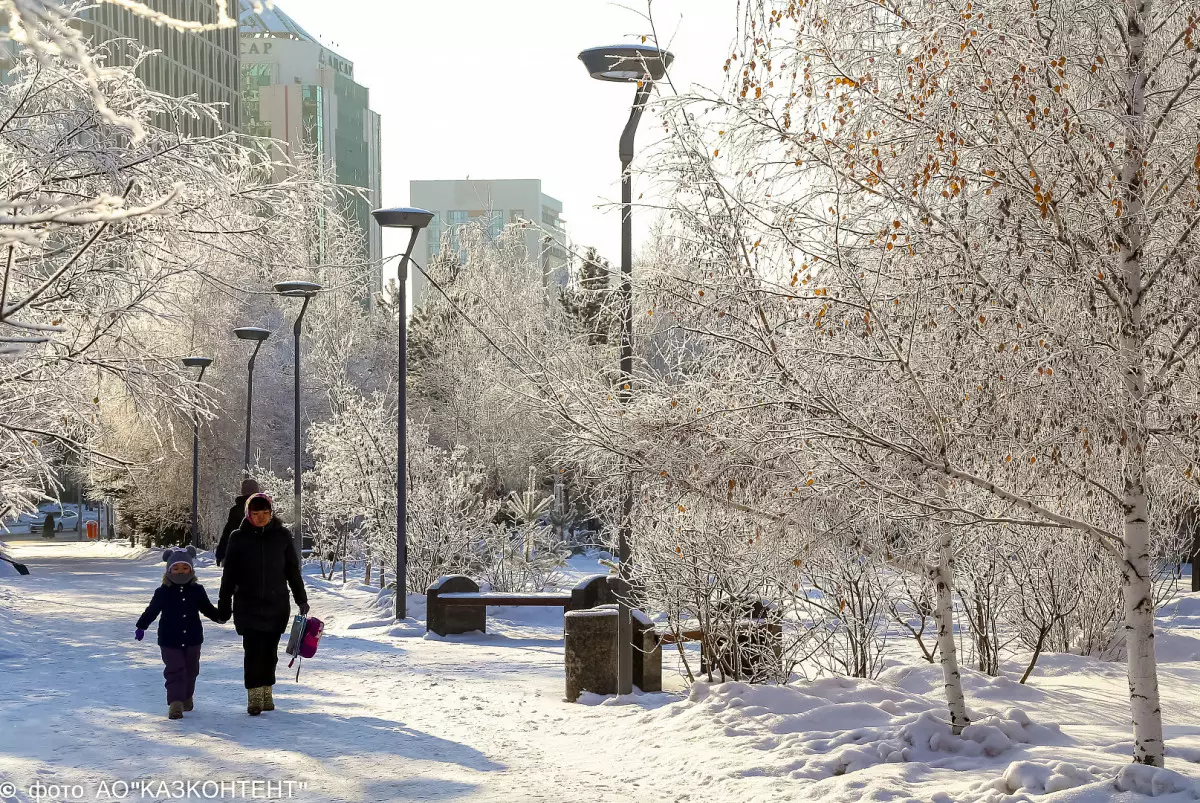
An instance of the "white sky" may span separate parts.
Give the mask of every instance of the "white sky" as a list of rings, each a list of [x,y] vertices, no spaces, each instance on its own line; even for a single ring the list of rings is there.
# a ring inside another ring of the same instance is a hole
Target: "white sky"
[[[578,52],[592,46],[637,42],[650,31],[645,0],[628,0],[623,6],[606,0],[277,0],[276,6],[355,65],[355,80],[369,88],[372,108],[383,116],[383,200],[386,207],[407,205],[410,179],[460,179],[541,178],[544,192],[562,201],[568,234],[577,245],[594,245],[615,264],[619,258],[619,217],[608,204],[619,199],[618,139],[628,115],[634,87],[591,80],[577,58]],[[660,37],[676,56],[672,79],[682,91],[694,83],[714,87],[723,81],[722,67],[735,33],[738,0],[653,0],[654,21]],[[384,254],[401,252],[407,236],[384,231]],[[655,140],[653,120],[648,114],[639,127],[639,147]],[[635,217],[635,244],[650,221],[647,213]]]

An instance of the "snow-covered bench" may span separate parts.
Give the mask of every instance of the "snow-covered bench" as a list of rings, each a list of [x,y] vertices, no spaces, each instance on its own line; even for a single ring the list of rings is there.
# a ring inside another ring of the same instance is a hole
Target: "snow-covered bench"
[[[486,607],[504,606],[563,607],[564,611],[591,608],[599,604],[615,601],[605,575],[595,575],[584,580],[568,593],[535,593],[481,592],[477,583],[471,578],[461,575],[442,576],[427,589],[427,630],[443,636],[474,631],[486,632]]]
[[[593,575],[582,580],[568,593],[531,593],[481,592],[476,581],[462,575],[441,576],[427,591],[427,631],[443,636],[474,631],[486,632],[486,607],[491,606],[520,606],[563,607],[565,612],[591,609],[617,603],[617,591],[622,581],[608,575]],[[635,684],[644,691],[661,691],[661,649],[658,635],[651,621],[643,612],[633,609],[633,675]]]

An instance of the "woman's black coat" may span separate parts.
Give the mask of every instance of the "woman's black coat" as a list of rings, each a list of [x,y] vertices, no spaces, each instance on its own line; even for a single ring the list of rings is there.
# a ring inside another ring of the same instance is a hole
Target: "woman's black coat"
[[[307,594],[301,577],[300,564],[291,532],[274,517],[264,528],[256,528],[246,519],[231,536],[225,557],[218,607],[223,613],[231,611],[237,633],[243,635],[248,631],[282,634],[289,627],[291,610],[288,595],[289,586],[298,605],[307,605]]]

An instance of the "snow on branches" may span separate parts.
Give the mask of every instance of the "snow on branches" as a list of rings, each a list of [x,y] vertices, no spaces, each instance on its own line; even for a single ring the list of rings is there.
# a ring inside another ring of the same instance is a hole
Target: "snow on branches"
[[[1116,560],[1122,572],[1137,762],[1163,763],[1153,651],[1152,529],[1169,532],[1196,497],[1197,362],[1197,264],[1191,241],[1200,215],[1199,143],[1190,111],[1199,97],[1193,38],[1195,22],[1181,7],[1111,2],[1106,9],[1011,4],[787,2],[749,3],[724,92],[672,102],[676,147],[659,162],[659,173],[677,180],[677,229],[694,255],[689,272],[664,268],[659,312],[700,342],[707,374],[735,391],[713,405],[681,405],[694,429],[701,420],[754,450],[760,466],[816,481],[856,506],[874,498],[891,517],[926,517],[936,534],[930,553],[945,602],[954,583],[952,532],[992,526],[1084,534]],[[771,515],[770,494],[753,508]],[[953,712],[957,685],[946,667]]]
[[[169,433],[176,424],[190,426],[193,414],[207,419],[214,397],[211,386],[195,393],[194,378],[178,361],[197,346],[195,321],[189,317],[207,287],[217,289],[209,307],[239,283],[272,273],[275,259],[298,265],[310,245],[304,232],[317,182],[294,177],[274,181],[270,145],[226,136],[206,140],[183,134],[185,117],[216,113],[207,106],[150,92],[134,74],[135,66],[110,68],[100,84],[110,111],[140,123],[145,135],[136,140],[95,103],[82,67],[73,60],[23,52],[0,89],[0,173],[5,179],[0,246],[0,454],[9,467],[0,508],[25,509],[55,485],[54,475],[65,464],[79,464],[84,453],[104,467],[111,480],[131,466],[131,452],[119,453],[136,440],[103,437],[108,416],[131,414],[159,432],[145,443],[157,443],[158,456],[171,449]],[[145,55],[134,52],[134,65]]]

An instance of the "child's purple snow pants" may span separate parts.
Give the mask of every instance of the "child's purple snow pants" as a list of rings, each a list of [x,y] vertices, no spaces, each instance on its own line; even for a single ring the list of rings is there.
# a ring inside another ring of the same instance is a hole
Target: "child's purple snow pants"
[[[187,701],[193,697],[200,666],[201,645],[180,648],[160,647],[163,660],[165,665],[163,673],[165,679],[167,703]]]

